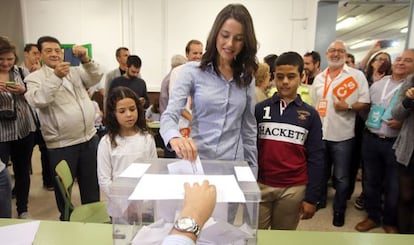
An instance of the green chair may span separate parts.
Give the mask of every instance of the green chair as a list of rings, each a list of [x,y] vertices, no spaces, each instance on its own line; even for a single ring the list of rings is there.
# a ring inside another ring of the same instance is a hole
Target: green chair
[[[67,221],[83,222],[88,223],[110,223],[110,219],[106,211],[106,201],[101,201],[92,203],[84,204],[80,206],[75,207],[71,202],[71,198],[73,183],[73,178],[69,167],[66,161],[62,160],[56,165],[55,169],[57,176],[55,176],[58,186],[60,192],[64,200],[64,220]]]

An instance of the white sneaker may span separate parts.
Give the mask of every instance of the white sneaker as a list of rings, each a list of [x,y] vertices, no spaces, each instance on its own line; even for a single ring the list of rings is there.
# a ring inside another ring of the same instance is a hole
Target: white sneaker
[[[28,212],[25,212],[21,213],[19,216],[18,214],[18,219],[32,219],[32,218],[29,214]]]

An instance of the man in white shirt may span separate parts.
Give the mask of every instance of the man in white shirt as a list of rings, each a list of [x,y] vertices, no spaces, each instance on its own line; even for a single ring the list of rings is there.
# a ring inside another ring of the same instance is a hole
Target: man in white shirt
[[[328,63],[328,67],[321,73],[317,75],[312,86],[311,95],[314,104],[321,118],[323,126],[323,139],[325,143],[326,154],[325,171],[325,177],[322,184],[322,194],[320,202],[321,207],[326,206],[327,183],[331,175],[331,166],[333,166],[333,181],[336,189],[333,208],[334,209],[333,226],[343,226],[345,221],[345,213],[347,200],[349,195],[350,181],[350,173],[354,143],[354,133],[355,117],[357,112],[368,109],[370,101],[368,84],[364,75],[361,71],[347,66],[345,63],[347,55],[347,50],[343,41],[337,40],[330,44],[326,52],[326,56]]]

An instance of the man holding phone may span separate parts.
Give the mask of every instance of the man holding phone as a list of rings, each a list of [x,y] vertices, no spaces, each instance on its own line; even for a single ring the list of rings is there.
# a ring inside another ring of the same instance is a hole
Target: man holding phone
[[[78,180],[82,204],[99,201],[99,190],[96,171],[96,159],[98,139],[94,125],[95,113],[94,106],[87,93],[85,86],[90,87],[99,82],[103,75],[99,65],[89,58],[86,48],[76,45],[72,47],[73,56],[80,58],[82,66],[71,67],[69,62],[62,61],[62,52],[60,43],[56,38],[49,36],[40,37],[37,43],[44,66],[26,77],[27,89],[25,96],[29,103],[38,109],[42,133],[49,153],[50,167],[54,171],[55,167],[62,159],[67,161],[73,175]],[[55,183],[54,182],[57,205],[63,220],[64,202]]]

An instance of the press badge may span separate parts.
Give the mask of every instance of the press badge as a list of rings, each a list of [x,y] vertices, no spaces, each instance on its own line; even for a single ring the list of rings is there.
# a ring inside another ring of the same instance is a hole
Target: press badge
[[[326,115],[328,103],[329,102],[325,99],[323,99],[318,102],[317,110],[319,114],[321,117],[325,117]]]
[[[366,126],[370,128],[377,129],[381,127],[381,118],[383,115],[385,111],[385,108],[381,106],[376,105],[372,105],[366,122]]]

